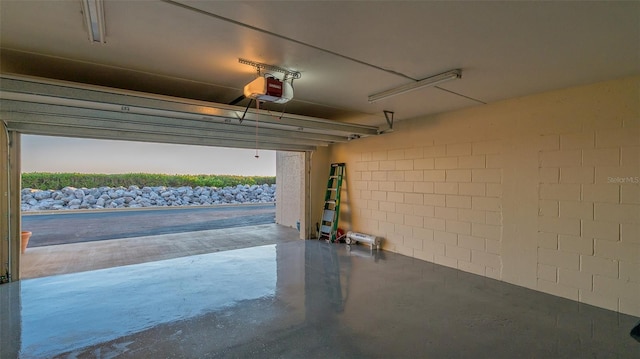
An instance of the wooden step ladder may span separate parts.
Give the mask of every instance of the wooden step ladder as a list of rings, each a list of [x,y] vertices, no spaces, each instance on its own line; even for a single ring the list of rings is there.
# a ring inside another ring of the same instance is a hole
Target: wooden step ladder
[[[340,202],[340,195],[343,178],[345,171],[345,163],[332,163],[326,191],[325,198],[322,220],[321,221],[319,239],[324,239],[331,242],[336,241],[336,237],[338,225]]]

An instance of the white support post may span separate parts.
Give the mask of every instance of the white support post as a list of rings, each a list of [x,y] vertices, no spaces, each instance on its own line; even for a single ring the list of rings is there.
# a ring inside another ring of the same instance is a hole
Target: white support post
[[[21,239],[21,205],[21,148],[20,133],[13,131],[9,131],[9,146],[8,150],[9,158],[9,223],[10,245],[10,263],[11,281],[16,281],[20,279],[19,270],[21,247],[20,243]]]
[[[10,234],[9,207],[10,209],[9,200],[9,136],[4,122],[0,120],[0,283],[4,282],[8,280],[7,276],[10,271],[9,260],[10,262]]]
[[[1,214],[0,219],[0,276],[3,281],[14,281],[19,280],[20,238],[20,222],[21,218],[20,211],[20,201],[21,197],[20,192],[21,182],[20,163],[20,134],[14,131],[8,131],[4,122],[0,121],[0,179],[0,210]]]
[[[303,195],[302,198],[300,211],[301,215],[300,232],[300,239],[312,239],[315,235],[315,228],[312,221],[311,194],[311,190],[310,186],[311,182],[310,178],[311,176],[311,159],[313,152],[307,150],[304,155],[303,177],[301,181],[301,186],[300,190]]]

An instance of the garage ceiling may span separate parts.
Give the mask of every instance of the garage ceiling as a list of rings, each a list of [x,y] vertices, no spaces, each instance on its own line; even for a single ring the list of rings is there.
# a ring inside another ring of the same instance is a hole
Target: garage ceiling
[[[332,123],[354,123],[384,129],[387,125],[382,110],[395,111],[395,121],[489,103],[529,94],[632,75],[640,73],[640,2],[427,2],[377,1],[367,2],[289,1],[104,1],[106,44],[90,43],[83,19],[81,1],[4,1],[0,3],[0,68],[3,74],[35,76],[180,98],[181,106],[193,105],[193,100],[204,106],[221,104],[234,120],[249,100],[238,103],[238,107],[224,107],[242,94],[242,87],[256,76],[255,68],[238,63],[238,57],[302,72],[302,77],[294,82],[295,98],[286,105],[266,105],[272,114],[284,111],[299,120],[310,119]],[[447,71],[462,68],[462,79],[415,91],[372,103],[366,101],[369,95]],[[295,147],[305,140],[287,131],[284,135],[274,134],[273,148]],[[106,112],[74,113],[78,125],[89,118],[105,120]],[[15,119],[19,103],[2,101],[3,116],[7,118],[10,107]],[[21,131],[31,133],[43,126],[22,118]],[[233,132],[226,132],[226,142],[238,140],[235,147],[251,147]],[[136,126],[127,128],[122,116],[113,130],[135,133]],[[219,145],[223,143],[207,136],[200,136],[199,144]],[[333,142],[309,140],[305,149]],[[164,119],[169,127],[181,126],[182,121]],[[220,131],[219,127],[210,127],[208,135]],[[371,135],[371,128],[363,127],[363,135]],[[252,111],[268,120],[267,112]],[[173,142],[188,142],[189,136]],[[339,133],[345,141],[349,132]],[[139,95],[151,99],[156,95]],[[241,126],[256,125],[249,121]]]

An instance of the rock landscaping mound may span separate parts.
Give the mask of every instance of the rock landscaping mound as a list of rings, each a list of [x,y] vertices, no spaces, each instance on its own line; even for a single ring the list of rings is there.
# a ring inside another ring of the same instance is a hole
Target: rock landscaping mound
[[[22,190],[22,200],[21,207],[22,211],[33,211],[79,209],[128,208],[213,205],[219,204],[266,203],[275,202],[276,185],[239,185],[232,187],[219,188],[213,187],[146,187],[140,188],[136,186],[124,187],[77,188],[71,187],[66,187],[60,190],[41,190],[26,188]]]

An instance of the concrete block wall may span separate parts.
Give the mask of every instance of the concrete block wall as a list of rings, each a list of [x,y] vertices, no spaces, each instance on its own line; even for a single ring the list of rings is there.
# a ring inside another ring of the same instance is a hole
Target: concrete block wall
[[[499,279],[500,265],[499,249],[501,238],[501,191],[502,171],[496,165],[501,152],[501,143],[494,141],[442,144],[436,145],[431,141],[425,146],[360,153],[353,161],[353,168],[349,168],[349,182],[357,194],[352,193],[355,208],[359,208],[358,217],[364,220],[364,229],[378,233],[384,233],[386,249],[428,261]]]
[[[538,226],[539,232],[538,255],[538,287],[553,294],[602,307],[627,313],[639,313],[640,271],[640,180],[638,173],[640,162],[640,135],[619,121],[612,121],[607,128],[585,128],[581,131],[557,135],[555,146],[539,153],[540,174],[539,209]]]
[[[397,122],[392,133],[331,146],[329,162],[346,162],[347,170],[344,198],[348,198],[349,215],[341,218],[340,227],[384,237],[383,249],[613,310],[640,316],[640,88],[640,77],[631,77],[534,95],[427,117]],[[313,193],[312,198],[321,198],[321,193]]]
[[[297,223],[305,212],[301,212],[304,189],[304,153],[281,151],[276,151],[276,179],[277,183],[276,200],[276,223],[292,228],[296,228]]]

